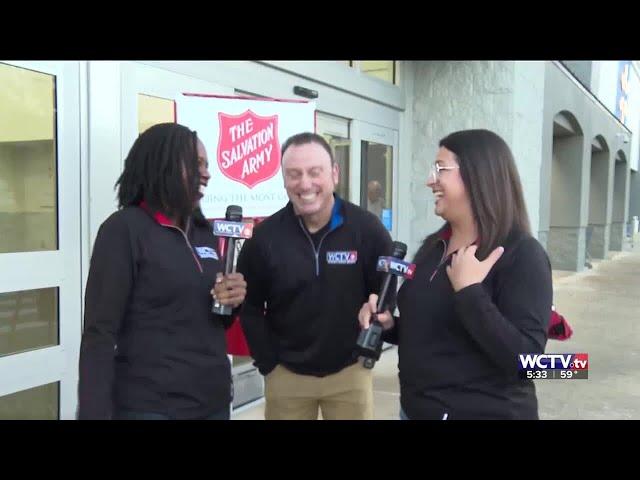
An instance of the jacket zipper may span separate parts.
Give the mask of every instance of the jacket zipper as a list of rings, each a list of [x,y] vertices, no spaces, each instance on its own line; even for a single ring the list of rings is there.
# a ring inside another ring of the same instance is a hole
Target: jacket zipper
[[[446,254],[448,246],[446,240],[440,238],[439,242],[442,242],[444,246],[442,256],[439,262],[431,276],[429,280],[429,282],[431,282],[437,273],[440,267],[445,263],[446,263],[447,256]]]
[[[306,229],[304,227],[300,218],[298,218],[299,224],[310,243],[314,252],[315,263],[316,267],[316,277],[320,276],[319,275],[319,254],[321,247],[322,243],[325,238],[332,230],[327,231],[322,237],[318,245],[318,249],[316,250],[314,243]]]

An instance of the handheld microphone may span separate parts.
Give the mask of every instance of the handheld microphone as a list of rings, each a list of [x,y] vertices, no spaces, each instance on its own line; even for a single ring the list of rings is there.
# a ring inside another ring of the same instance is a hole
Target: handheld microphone
[[[242,207],[235,205],[229,205],[226,210],[225,216],[225,220],[215,220],[213,226],[213,232],[215,236],[225,239],[224,245],[225,255],[225,261],[224,274],[226,275],[235,271],[235,257],[236,243],[238,239],[246,239],[251,238],[253,230],[253,224],[250,222],[243,222]],[[229,305],[223,305],[216,301],[211,309],[213,313],[221,315],[231,315],[233,308]]]
[[[377,313],[381,313],[389,308],[388,302],[389,298],[388,292],[393,276],[402,276],[406,278],[412,278],[416,265],[403,261],[407,251],[407,245],[401,242],[395,241],[392,246],[392,255],[379,257],[378,261],[377,270],[386,272],[376,307],[376,314],[373,315],[369,328],[362,330],[359,335],[357,342],[359,354],[364,357],[364,366],[367,368],[373,368],[375,361],[379,359],[381,352],[383,343],[382,338],[383,329],[381,324],[377,319]]]

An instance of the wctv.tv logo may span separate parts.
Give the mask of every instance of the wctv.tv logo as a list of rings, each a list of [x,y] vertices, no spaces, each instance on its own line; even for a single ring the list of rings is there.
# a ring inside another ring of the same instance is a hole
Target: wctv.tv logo
[[[518,362],[519,370],[544,370],[548,369],[577,370],[588,370],[588,353],[573,353],[571,354],[518,354]]]

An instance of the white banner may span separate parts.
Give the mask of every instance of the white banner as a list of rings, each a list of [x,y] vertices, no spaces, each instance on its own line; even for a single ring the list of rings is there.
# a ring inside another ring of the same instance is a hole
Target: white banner
[[[228,204],[234,204],[242,207],[244,217],[267,217],[283,207],[288,201],[282,178],[280,153],[282,144],[291,136],[298,133],[315,131],[315,103],[311,102],[192,94],[183,94],[176,100],[177,122],[195,130],[207,151],[211,176],[207,190],[200,203],[206,218],[223,218]]]

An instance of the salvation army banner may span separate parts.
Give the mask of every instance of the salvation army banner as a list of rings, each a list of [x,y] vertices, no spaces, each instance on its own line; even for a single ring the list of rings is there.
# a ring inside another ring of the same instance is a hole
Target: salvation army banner
[[[183,94],[176,99],[177,122],[195,130],[207,150],[211,177],[207,190],[201,201],[201,207],[206,218],[224,218],[226,207],[230,204],[242,206],[244,217],[267,217],[283,207],[288,201],[282,178],[280,153],[282,144],[292,135],[306,131],[313,132],[315,128],[315,102],[190,94]]]

